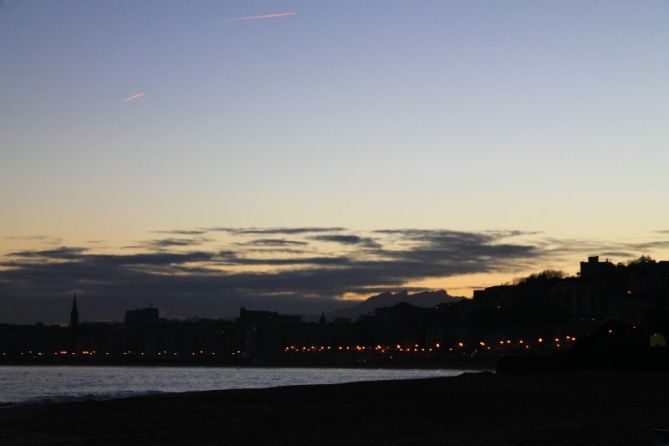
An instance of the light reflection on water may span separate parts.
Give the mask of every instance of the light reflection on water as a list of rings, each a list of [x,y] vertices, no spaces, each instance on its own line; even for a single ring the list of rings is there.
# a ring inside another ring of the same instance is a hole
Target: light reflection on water
[[[406,369],[346,369],[324,368],[264,368],[144,367],[28,366],[0,366],[0,403],[17,403],[51,401],[85,398],[114,398],[153,393],[250,388],[313,384],[332,384],[359,381],[405,379],[457,376],[465,370],[443,369],[428,370]]]

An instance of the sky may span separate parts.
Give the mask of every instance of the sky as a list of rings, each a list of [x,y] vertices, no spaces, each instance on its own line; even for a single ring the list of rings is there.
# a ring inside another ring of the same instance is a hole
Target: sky
[[[124,309],[153,303],[174,317],[229,315],[241,305],[296,312],[319,312],[383,290],[446,288],[451,294],[471,296],[472,290],[550,267],[575,272],[580,259],[597,254],[622,262],[643,254],[669,259],[669,125],[669,4],[665,1],[191,1],[58,1],[4,0],[0,10],[0,322],[64,322],[72,292],[79,292],[83,319],[120,318]]]

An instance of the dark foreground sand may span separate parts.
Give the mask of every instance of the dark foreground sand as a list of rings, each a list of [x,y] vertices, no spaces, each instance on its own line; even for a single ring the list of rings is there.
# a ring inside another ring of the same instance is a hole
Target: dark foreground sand
[[[78,444],[101,445],[113,444],[208,445],[266,444],[271,445],[402,444],[477,445],[652,445],[651,428],[669,426],[669,375],[660,373],[591,373],[512,375],[473,374],[454,378],[247,390],[165,395],[119,400],[16,407],[0,409],[0,444]]]

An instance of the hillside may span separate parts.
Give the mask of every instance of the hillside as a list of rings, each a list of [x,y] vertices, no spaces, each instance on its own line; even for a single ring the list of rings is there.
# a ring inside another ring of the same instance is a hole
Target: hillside
[[[350,307],[330,312],[326,316],[328,320],[332,320],[338,317],[348,318],[354,321],[363,314],[373,313],[375,309],[392,306],[402,302],[411,304],[418,307],[432,307],[438,304],[457,302],[464,298],[451,296],[444,290],[437,291],[428,291],[410,294],[406,291],[397,292],[397,293],[388,292],[372,296],[365,300]]]

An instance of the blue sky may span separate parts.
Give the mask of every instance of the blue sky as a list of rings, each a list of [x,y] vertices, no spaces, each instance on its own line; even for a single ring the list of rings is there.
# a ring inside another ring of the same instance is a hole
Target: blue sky
[[[637,243],[662,238],[669,216],[666,198],[669,187],[669,51],[669,4],[663,1],[624,2],[474,1],[304,1],[114,2],[6,0],[0,10],[0,201],[3,210],[0,255],[27,249],[47,249],[37,236],[52,237],[65,246],[84,246],[89,240],[103,240],[109,252],[146,238],[150,231],[176,228],[341,226],[363,232],[387,228],[425,228],[464,231],[518,230],[561,239]],[[284,14],[273,18],[243,19],[265,14]],[[666,249],[651,252],[662,258]]]

